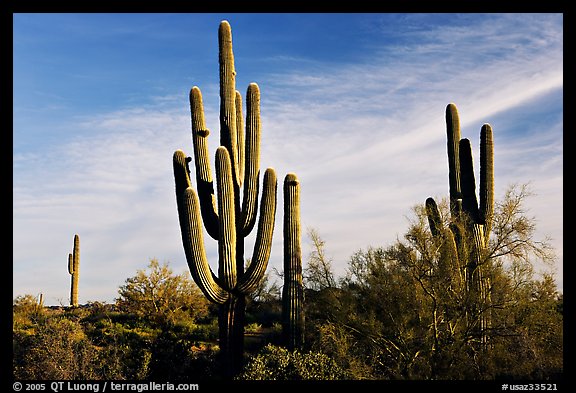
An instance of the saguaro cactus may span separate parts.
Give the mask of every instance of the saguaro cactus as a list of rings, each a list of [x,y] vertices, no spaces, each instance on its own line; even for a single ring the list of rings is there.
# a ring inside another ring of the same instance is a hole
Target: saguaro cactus
[[[38,310],[42,310],[44,306],[44,298],[43,293],[40,293],[38,297],[37,308]]]
[[[303,309],[304,294],[302,278],[302,261],[300,215],[300,186],[298,178],[295,174],[290,173],[285,176],[283,191],[284,197],[284,219],[283,223],[284,239],[284,281],[282,299],[282,322],[283,340],[288,349],[292,350],[300,348],[304,342],[304,324],[305,320]]]
[[[228,21],[222,21],[219,28],[220,100],[220,145],[216,152],[216,192],[215,196],[207,143],[209,132],[205,123],[201,90],[195,86],[190,91],[190,101],[195,170],[198,193],[192,188],[188,163],[191,159],[181,150],[177,150],[173,156],[176,196],[182,239],[186,257],[193,279],[208,299],[219,305],[219,344],[227,375],[234,375],[242,366],[245,311],[245,296],[256,289],[266,270],[270,253],[275,219],[277,179],[273,168],[265,170],[256,238],[250,265],[244,271],[244,238],[250,234],[256,222],[260,169],[260,137],[261,131],[259,86],[253,82],[248,86],[246,97],[246,130],[244,135],[241,95],[235,89],[235,73],[231,31]],[[203,240],[202,221],[208,234],[218,242],[218,276],[213,273],[208,262]]]
[[[432,198],[426,199],[426,206],[429,223],[432,234],[443,242],[441,262],[445,266],[449,262],[460,272],[455,276],[461,279],[466,291],[469,302],[468,312],[475,331],[484,343],[486,339],[485,333],[490,324],[490,280],[486,273],[489,262],[486,252],[492,223],[494,203],[493,140],[492,129],[489,124],[484,124],[481,129],[480,140],[480,202],[477,198],[471,146],[469,139],[461,139],[459,116],[455,104],[449,104],[446,109],[447,141],[449,172],[449,186],[451,221],[449,228],[442,228],[438,207]]]
[[[71,276],[71,284],[70,305],[75,307],[78,306],[78,287],[79,279],[80,257],[80,247],[79,236],[76,234],[74,237],[73,253],[69,254],[68,259],[68,271]]]

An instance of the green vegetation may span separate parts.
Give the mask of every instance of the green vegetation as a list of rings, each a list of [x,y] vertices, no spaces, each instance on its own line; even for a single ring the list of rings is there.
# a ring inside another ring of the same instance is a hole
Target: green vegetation
[[[370,248],[356,252],[349,262],[347,275],[334,286],[320,274],[312,275],[314,291],[307,292],[307,340],[313,347],[332,357],[353,378],[384,379],[480,379],[513,378],[546,379],[559,377],[563,369],[563,297],[558,292],[551,273],[538,277],[534,272],[534,262],[550,262],[553,256],[547,242],[534,239],[534,220],[525,216],[523,202],[529,193],[525,187],[511,186],[503,200],[495,205],[493,224],[494,237],[489,243],[487,251],[491,261],[485,271],[485,276],[490,278],[491,303],[482,311],[491,314],[490,324],[478,328],[479,314],[472,319],[469,292],[454,280],[455,270],[442,269],[446,255],[428,228],[427,208],[421,205],[414,207],[414,217],[404,238],[387,247]],[[440,217],[450,217],[448,201],[439,204]]]
[[[303,309],[306,314],[305,344],[295,352],[287,349],[281,335],[282,311],[281,289],[267,275],[246,300],[245,366],[235,379],[423,379],[428,380],[527,379],[542,380],[559,379],[563,371],[563,296],[557,289],[552,274],[535,275],[535,263],[549,263],[554,257],[548,243],[534,238],[536,220],[526,216],[524,202],[531,195],[527,187],[513,185],[495,205],[492,224],[492,236],[487,248],[492,262],[485,272],[491,283],[490,324],[478,332],[477,319],[470,318],[469,294],[454,282],[454,270],[441,269],[445,254],[430,230],[426,205],[415,205],[409,227],[403,238],[388,246],[359,250],[349,259],[346,276],[337,278],[332,269],[333,261],[327,256],[326,245],[316,230],[307,232],[312,244],[303,273],[306,298]],[[121,286],[114,304],[91,303],[77,307],[39,307],[37,296],[18,296],[13,303],[13,373],[17,379],[124,379],[218,380],[228,378],[218,365],[218,309],[207,301],[187,274],[175,275],[167,265],[152,259],[146,270],[139,271]],[[447,227],[450,221],[449,200],[442,199],[437,206],[442,226]]]
[[[167,264],[160,265],[157,260],[151,260],[147,270],[139,271],[119,288],[119,296],[114,304],[91,303],[77,307],[46,307],[38,309],[35,297],[27,295],[17,297],[13,304],[13,370],[15,379],[51,379],[55,380],[84,379],[142,379],[165,378],[176,380],[187,379],[191,375],[197,375],[201,378],[217,378],[217,371],[213,370],[218,332],[217,324],[210,315],[207,302],[187,275],[174,275]]]
[[[285,348],[269,344],[256,355],[252,358],[245,368],[243,372],[237,379],[246,380],[335,380],[348,379],[346,372],[339,367],[330,357],[320,352],[312,352],[302,353],[297,350],[291,351]]]

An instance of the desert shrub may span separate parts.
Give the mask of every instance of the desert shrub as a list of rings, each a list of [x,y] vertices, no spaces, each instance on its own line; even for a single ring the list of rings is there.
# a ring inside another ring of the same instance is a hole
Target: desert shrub
[[[347,379],[347,374],[328,356],[320,352],[312,352],[304,353],[297,351],[291,352],[284,348],[268,344],[257,354],[250,359],[243,372],[237,379],[254,380],[330,380]]]
[[[58,380],[89,379],[98,379],[95,361],[98,357],[97,350],[83,332],[81,325],[77,322],[66,318],[53,317],[34,325],[34,334],[27,334],[23,331],[14,331],[13,336],[13,370],[15,379]]]

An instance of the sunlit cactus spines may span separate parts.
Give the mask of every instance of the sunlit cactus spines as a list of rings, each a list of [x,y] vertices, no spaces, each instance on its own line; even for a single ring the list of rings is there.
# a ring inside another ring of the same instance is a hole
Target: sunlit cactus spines
[[[210,134],[205,122],[201,90],[195,85],[190,92],[191,124],[197,192],[193,188],[188,165],[192,159],[179,149],[172,155],[176,188],[176,198],[184,250],[193,279],[210,301],[220,305],[219,322],[219,344],[227,375],[236,374],[242,366],[245,311],[245,296],[255,290],[264,276],[270,255],[276,211],[277,178],[273,168],[268,168],[264,173],[258,223],[254,248],[250,264],[245,271],[244,240],[251,232],[257,221],[260,168],[260,91],[257,84],[252,83],[248,86],[246,96],[246,122],[243,116],[241,94],[236,91],[234,62],[230,24],[222,20],[219,31],[220,97],[220,145],[216,151],[214,183],[208,150],[208,138]],[[210,237],[218,241],[218,272],[214,274],[209,265],[204,244],[202,224]]]
[[[284,199],[283,238],[284,246],[284,282],[282,296],[282,331],[284,343],[289,350],[300,349],[304,342],[304,326],[305,320],[303,308],[304,294],[302,275],[301,225],[300,220],[300,182],[295,174],[290,173],[285,176],[283,191]]]
[[[481,129],[480,138],[480,167],[479,200],[476,194],[476,187],[471,144],[469,140],[461,137],[459,117],[456,106],[451,103],[446,108],[447,142],[449,177],[450,210],[451,214],[449,228],[443,228],[437,205],[431,197],[426,200],[426,207],[430,228],[433,235],[442,241],[440,263],[442,268],[449,264],[457,271],[453,276],[464,285],[469,304],[469,315],[475,323],[474,328],[482,341],[486,341],[485,333],[490,324],[490,280],[487,273],[489,261],[486,252],[488,245],[494,210],[494,191],[493,142],[492,127],[488,124],[484,124]]]
[[[76,234],[74,238],[73,252],[68,255],[68,271],[71,276],[71,286],[70,301],[70,305],[74,307],[78,306],[78,288],[79,280],[80,258],[80,247],[79,236]]]

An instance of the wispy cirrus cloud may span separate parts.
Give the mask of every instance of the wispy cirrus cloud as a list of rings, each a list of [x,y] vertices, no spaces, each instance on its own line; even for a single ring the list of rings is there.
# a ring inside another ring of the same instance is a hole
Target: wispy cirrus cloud
[[[333,256],[336,273],[344,275],[348,258],[360,248],[389,244],[404,233],[411,207],[429,196],[442,197],[448,193],[444,112],[447,103],[456,102],[461,116],[463,137],[470,138],[477,158],[479,129],[484,121],[492,124],[495,133],[497,198],[502,196],[507,184],[530,182],[536,194],[529,202],[546,232],[551,234],[559,254],[559,282],[561,286],[562,242],[562,28],[556,17],[495,16],[480,24],[468,19],[453,27],[428,25],[418,29],[418,16],[406,16],[407,28],[394,34],[405,39],[388,43],[382,26],[374,26],[382,33],[376,34],[365,57],[343,63],[330,63],[290,56],[271,60],[278,68],[238,76],[238,89],[243,92],[253,79],[261,86],[263,131],[261,168],[275,167],[280,185],[287,172],[296,172],[302,183],[302,226],[316,228],[326,241],[327,252]],[[41,153],[26,151],[14,155],[14,279],[16,294],[46,291],[54,300],[67,298],[68,278],[64,271],[74,232],[81,235],[83,262],[81,301],[97,299],[112,300],[120,284],[153,257],[169,261],[177,272],[186,269],[176,214],[171,156],[178,147],[192,155],[187,95],[168,91],[163,96],[149,97],[148,104],[81,117],[64,123],[69,129],[78,128],[81,136],[52,145]],[[203,92],[208,126],[212,131],[209,144],[212,155],[218,142],[218,90],[215,84],[198,84]],[[282,194],[279,186],[276,228],[270,266],[282,269]],[[215,268],[216,244],[208,243],[209,256]],[[246,256],[250,257],[253,237],[246,244]]]

